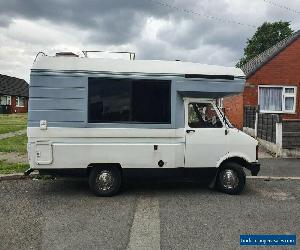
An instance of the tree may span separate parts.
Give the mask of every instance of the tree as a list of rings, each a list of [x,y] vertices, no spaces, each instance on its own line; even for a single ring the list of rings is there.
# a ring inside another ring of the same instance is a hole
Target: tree
[[[245,49],[244,50],[244,55],[235,66],[240,68],[242,66],[254,57],[259,54],[270,48],[282,40],[292,35],[294,32],[290,27],[290,22],[279,21],[271,23],[267,22],[262,24],[251,38],[247,40]]]

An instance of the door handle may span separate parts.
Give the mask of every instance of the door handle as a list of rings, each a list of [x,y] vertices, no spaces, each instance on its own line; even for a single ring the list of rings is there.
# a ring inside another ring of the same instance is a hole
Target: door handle
[[[191,130],[189,129],[185,131],[187,132],[185,133],[189,133],[188,134],[192,132],[195,132],[195,130]]]

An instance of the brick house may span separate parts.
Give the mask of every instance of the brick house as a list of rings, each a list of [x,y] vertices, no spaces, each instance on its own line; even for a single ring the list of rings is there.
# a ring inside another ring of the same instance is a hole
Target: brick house
[[[21,79],[0,74],[0,113],[24,113],[28,112],[28,106],[29,86],[28,84],[25,80]]]
[[[281,117],[286,120],[295,120],[300,119],[300,100],[299,96],[300,92],[300,30],[290,37],[285,39],[269,49],[254,58],[247,63],[242,68],[246,76],[246,83],[244,91],[241,95],[224,98],[223,105],[226,109],[226,114],[234,125],[241,129],[243,126],[243,106],[255,106],[259,105],[260,113],[265,113],[280,114]]]

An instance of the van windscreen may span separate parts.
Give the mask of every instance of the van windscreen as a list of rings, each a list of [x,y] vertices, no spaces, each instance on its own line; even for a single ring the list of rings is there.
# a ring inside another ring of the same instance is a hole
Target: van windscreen
[[[101,78],[89,78],[88,91],[88,121],[91,123],[113,123],[117,122],[122,123],[171,123],[171,118],[170,81],[164,80],[134,79],[123,79]]]

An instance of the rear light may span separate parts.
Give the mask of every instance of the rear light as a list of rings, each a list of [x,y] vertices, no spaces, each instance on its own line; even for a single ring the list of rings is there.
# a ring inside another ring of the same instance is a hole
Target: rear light
[[[258,156],[259,146],[258,144],[256,147],[256,160],[258,160]]]

